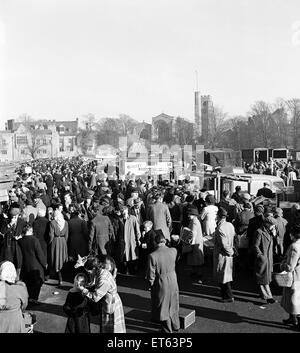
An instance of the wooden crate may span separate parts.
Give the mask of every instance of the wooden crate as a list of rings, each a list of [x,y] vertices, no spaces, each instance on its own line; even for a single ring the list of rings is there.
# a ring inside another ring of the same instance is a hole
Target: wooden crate
[[[194,323],[195,323],[195,310],[193,310],[185,308],[180,308],[179,311],[180,327],[181,329],[185,329],[187,328]]]

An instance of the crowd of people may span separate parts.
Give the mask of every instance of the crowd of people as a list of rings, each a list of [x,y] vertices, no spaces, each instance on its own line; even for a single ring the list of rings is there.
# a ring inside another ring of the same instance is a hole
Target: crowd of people
[[[213,273],[223,302],[234,302],[231,286],[233,279],[233,269],[235,264],[254,273],[261,298],[267,305],[275,302],[269,285],[272,280],[273,262],[281,262],[281,269],[295,274],[292,287],[284,289],[281,305],[290,316],[284,323],[297,326],[300,310],[300,207],[294,207],[289,222],[283,217],[282,209],[272,206],[267,184],[259,191],[259,195],[265,196],[264,202],[256,204],[252,197],[238,187],[232,195],[225,189],[219,204],[208,191],[195,186],[187,179],[179,183],[164,181],[155,182],[150,176],[145,179],[98,172],[97,161],[85,162],[79,158],[33,161],[17,169],[17,176],[9,195],[9,201],[0,203],[0,332],[24,332],[21,315],[28,303],[33,306],[39,305],[39,295],[43,283],[51,278],[56,278],[58,286],[62,285],[65,266],[69,264],[74,271],[74,285],[68,294],[63,309],[68,316],[66,332],[90,332],[90,315],[99,315],[101,332],[126,333],[125,319],[122,302],[117,290],[116,278],[118,273],[143,276],[151,291],[152,320],[160,322],[162,331],[169,333],[179,330],[179,291],[177,279],[177,264],[185,260],[192,276],[200,285],[203,280],[203,266],[212,249]],[[25,173],[25,167],[31,167],[30,173]]]
[[[245,172],[253,174],[260,174],[273,175],[282,178],[284,181],[286,186],[293,186],[293,181],[299,179],[300,175],[300,170],[296,168],[290,160],[286,162],[284,161],[272,160],[274,161],[264,162],[262,161],[250,163],[243,162],[243,165]]]

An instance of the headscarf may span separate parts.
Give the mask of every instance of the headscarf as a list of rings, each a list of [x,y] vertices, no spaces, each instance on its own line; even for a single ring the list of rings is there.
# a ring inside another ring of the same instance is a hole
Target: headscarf
[[[46,209],[42,208],[39,208],[37,214],[38,217],[45,217],[46,215]]]
[[[0,280],[9,282],[10,283],[15,283],[17,278],[17,275],[15,267],[13,263],[9,261],[3,261],[0,267]]]
[[[57,223],[59,227],[60,231],[62,231],[65,225],[65,220],[61,212],[57,209],[56,211],[55,209],[54,215],[54,219]]]

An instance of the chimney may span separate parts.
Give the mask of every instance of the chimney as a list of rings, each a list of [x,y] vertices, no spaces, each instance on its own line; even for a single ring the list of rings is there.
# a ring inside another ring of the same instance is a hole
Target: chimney
[[[201,136],[202,134],[202,129],[200,117],[199,100],[200,93],[199,91],[195,91],[195,95],[194,112],[195,118],[196,132],[196,136]]]

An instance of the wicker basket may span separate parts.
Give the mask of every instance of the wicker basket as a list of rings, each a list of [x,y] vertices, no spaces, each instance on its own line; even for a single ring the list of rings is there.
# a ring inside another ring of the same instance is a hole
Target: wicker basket
[[[291,287],[293,282],[293,276],[291,272],[288,272],[284,271],[279,273],[273,272],[272,274],[272,278],[275,284],[276,284],[281,287]]]

